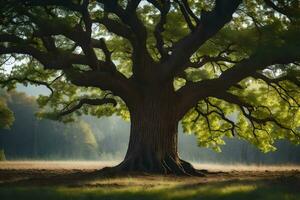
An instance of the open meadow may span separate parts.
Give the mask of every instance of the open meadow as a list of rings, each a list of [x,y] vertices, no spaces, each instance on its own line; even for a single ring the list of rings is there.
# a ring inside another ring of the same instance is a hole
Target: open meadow
[[[12,162],[0,162],[0,200],[31,199],[41,199],[45,200],[56,199],[73,199],[77,200],[104,199],[183,199],[187,200],[191,199],[220,200],[226,199],[235,200],[259,199],[282,200],[300,200],[300,166],[253,166],[231,165],[203,164],[194,164],[199,169],[208,169],[206,177],[179,177],[171,176],[141,175],[114,177],[105,177],[97,175],[97,170],[105,166],[109,166],[115,164],[115,162],[90,162],[82,161],[78,162],[54,161],[49,162],[45,161],[17,161]]]

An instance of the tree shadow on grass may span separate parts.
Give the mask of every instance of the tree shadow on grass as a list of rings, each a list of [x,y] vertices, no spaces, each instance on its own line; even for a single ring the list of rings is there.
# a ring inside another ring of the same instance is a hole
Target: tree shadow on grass
[[[170,199],[179,200],[300,200],[300,180],[296,177],[283,177],[278,179],[266,180],[235,180],[212,183],[195,183],[170,186],[156,186],[152,187],[142,186],[110,187],[44,187],[0,187],[0,200],[14,200],[16,199],[29,200],[41,199],[44,200],[58,200],[62,199],[83,200],[90,200],[97,199],[114,200],[118,199],[127,200],[145,200],[166,200]]]

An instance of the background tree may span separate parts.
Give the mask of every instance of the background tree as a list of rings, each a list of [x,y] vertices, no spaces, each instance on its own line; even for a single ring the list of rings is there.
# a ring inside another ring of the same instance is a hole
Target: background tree
[[[50,159],[74,159],[72,160],[81,159],[86,159],[86,160],[98,158],[98,145],[91,127],[84,121],[80,119],[73,123],[64,124],[59,122],[46,119],[37,119],[34,114],[38,111],[38,107],[36,103],[36,98],[27,95],[19,92],[12,91],[2,95],[11,111],[14,115],[15,120],[9,129],[4,129],[0,130],[0,147],[5,150],[6,158],[10,160],[17,159],[41,159],[45,160]]]
[[[50,96],[40,96],[39,102],[43,110],[39,115],[70,122],[76,113],[100,116],[116,113],[131,121],[130,139],[127,153],[123,162],[110,171],[136,171],[183,174],[197,174],[196,170],[188,163],[179,158],[177,150],[177,132],[178,122],[182,120],[184,131],[196,133],[200,145],[211,147],[218,151],[224,136],[237,136],[254,144],[263,151],[274,150],[273,144],[276,139],[286,138],[295,143],[300,142],[299,81],[300,42],[299,15],[299,1],[237,0],[194,1],[182,0],[110,0],[82,1],[70,0],[64,1],[50,0],[46,1],[26,0],[21,1],[9,0],[1,3],[0,53],[4,61],[9,60],[16,61],[10,73],[3,73],[1,81],[4,86],[11,87],[17,82],[45,85],[51,92]],[[51,107],[53,112],[48,112]]]
[[[9,108],[7,106],[6,102],[4,98],[0,96],[0,128],[9,128],[12,124],[14,120],[14,118],[13,114]]]
[[[7,106],[5,100],[2,98],[0,98],[0,128],[9,128],[12,124],[14,120],[14,118],[13,114]],[[5,153],[3,147],[0,142],[0,161],[6,160]]]

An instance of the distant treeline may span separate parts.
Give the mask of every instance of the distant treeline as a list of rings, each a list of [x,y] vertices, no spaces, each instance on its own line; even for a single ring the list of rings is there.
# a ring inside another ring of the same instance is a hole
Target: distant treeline
[[[116,117],[105,118],[99,119],[91,117],[83,117],[74,123],[65,124],[45,119],[39,120],[34,115],[38,108],[34,98],[18,92],[11,92],[8,94],[2,94],[7,101],[8,105],[15,115],[15,121],[11,129],[0,129],[0,150],[4,148],[6,159],[10,160],[15,159],[62,159],[104,160],[122,159],[125,154],[129,137],[129,123],[126,122]],[[286,141],[281,141],[276,143],[278,151],[266,154],[262,153],[253,146],[244,141],[233,139],[226,139],[227,144],[222,147],[222,153],[217,153],[209,149],[197,147],[197,142],[193,135],[184,135],[180,130],[179,137],[179,149],[181,156],[188,160],[198,162],[236,163],[259,164],[291,164],[300,163],[300,148],[293,145]]]
[[[64,124],[44,119],[40,120],[35,117],[35,114],[38,108],[34,98],[26,96],[24,93],[12,92],[6,95],[7,103],[9,107],[14,113],[15,117],[15,121],[13,125],[10,129],[4,129],[0,130],[0,149],[5,149],[5,154],[7,159],[72,159],[85,158],[89,159],[96,158],[97,143],[90,127],[87,123],[81,120],[77,123],[71,124]]]

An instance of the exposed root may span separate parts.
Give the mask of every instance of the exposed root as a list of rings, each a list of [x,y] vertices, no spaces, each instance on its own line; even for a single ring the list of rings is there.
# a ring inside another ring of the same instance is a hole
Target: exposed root
[[[142,157],[133,157],[126,159],[118,165],[114,167],[109,167],[103,168],[100,172],[102,175],[107,176],[133,175],[144,175],[151,174],[164,175],[187,176],[196,176],[201,177],[205,176],[205,170],[198,170],[194,168],[191,164],[183,160],[179,159],[176,160],[170,156],[169,156],[164,159],[160,161],[152,157],[151,159],[145,159]]]

